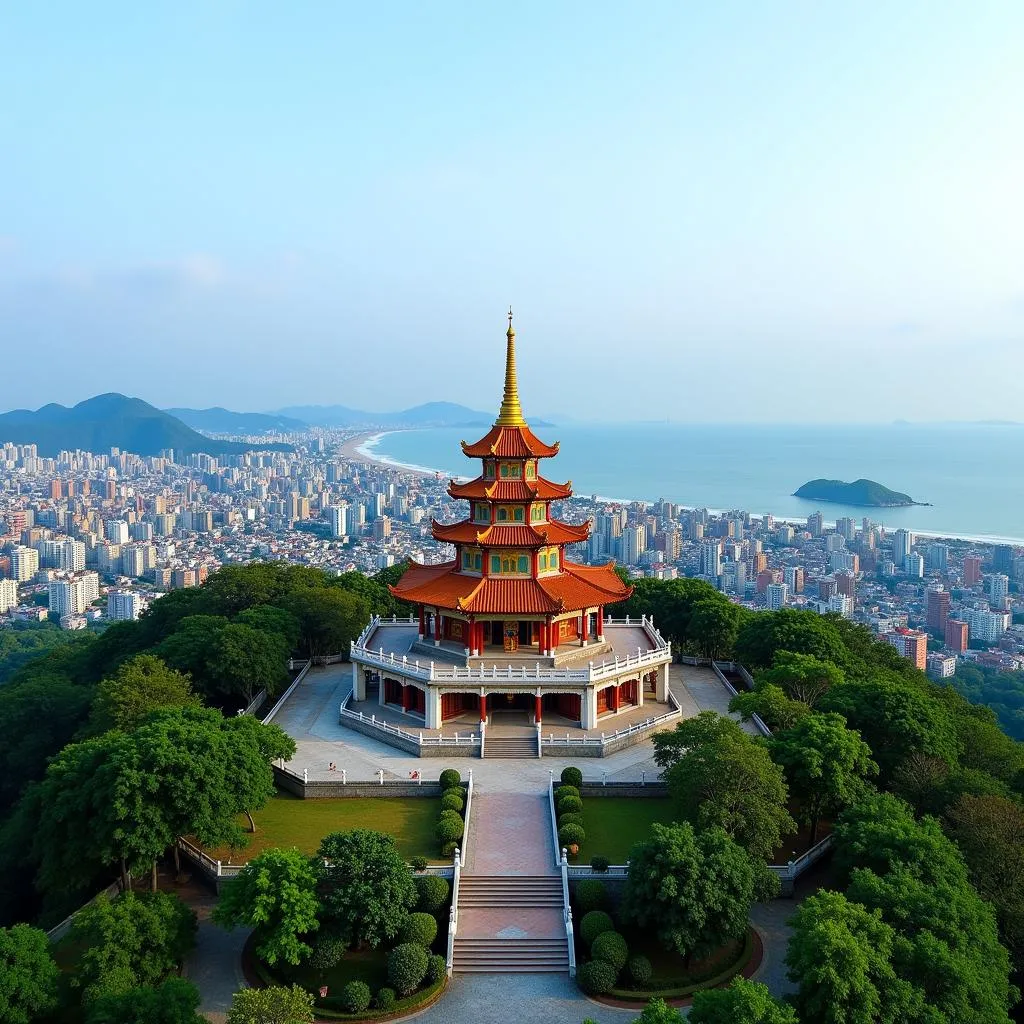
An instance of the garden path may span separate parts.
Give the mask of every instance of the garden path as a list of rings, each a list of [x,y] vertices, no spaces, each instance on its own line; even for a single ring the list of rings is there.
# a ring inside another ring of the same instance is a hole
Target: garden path
[[[247,986],[241,967],[243,947],[250,931],[244,928],[227,931],[214,924],[209,918],[217,899],[214,895],[204,892],[199,894],[181,894],[197,914],[199,922],[196,945],[185,964],[184,975],[199,988],[201,999],[200,1012],[214,1024],[224,1024],[235,992]]]

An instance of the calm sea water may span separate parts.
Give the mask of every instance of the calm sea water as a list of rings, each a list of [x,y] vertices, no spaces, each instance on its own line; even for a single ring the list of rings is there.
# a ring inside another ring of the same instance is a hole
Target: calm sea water
[[[560,456],[543,464],[544,475],[559,482],[570,478],[577,494],[654,501],[660,497],[689,506],[767,512],[783,518],[803,518],[820,507],[827,520],[847,515],[932,534],[1024,542],[1024,426],[954,425],[929,426],[899,425],[870,427],[645,425],[571,426],[538,429],[537,434],[547,441],[561,440]],[[462,457],[459,440],[476,440],[481,428],[444,429],[391,432],[372,440],[364,450],[379,458],[458,476],[476,474],[479,463]],[[894,509],[868,509],[799,499],[791,495],[802,483],[818,477],[853,480],[864,476],[931,505]]]

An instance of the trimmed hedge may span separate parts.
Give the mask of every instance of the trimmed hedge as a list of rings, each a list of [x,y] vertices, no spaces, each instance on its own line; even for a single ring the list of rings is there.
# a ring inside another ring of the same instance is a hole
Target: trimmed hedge
[[[341,1006],[346,1012],[354,1014],[361,1013],[369,1007],[371,999],[371,992],[369,987],[365,982],[354,980],[349,982],[343,987],[340,997]]]
[[[442,808],[439,814],[439,819],[445,819],[445,818],[462,821],[462,815],[456,810],[449,808]]]
[[[559,826],[572,824],[582,826],[585,822],[582,814],[578,812],[568,812],[558,816],[558,822]]]
[[[599,872],[606,872],[610,865],[608,858],[600,855],[594,855],[591,860],[591,866],[594,871]]]
[[[382,987],[376,994],[374,998],[374,1007],[379,1010],[386,1011],[391,1009],[394,1005],[396,1001],[396,993],[392,988],[386,987]]]
[[[574,766],[568,766],[561,771],[560,780],[563,784],[574,786],[578,788],[582,785],[583,778],[581,770]]]
[[[460,786],[461,782],[461,776],[458,770],[449,768],[442,771],[439,776],[439,781],[440,785],[443,790],[448,788]]]
[[[638,954],[631,957],[628,961],[627,967],[628,973],[632,981],[636,986],[641,988],[649,983],[653,975],[653,968],[649,958]]]
[[[607,904],[607,889],[604,882],[596,879],[580,879],[575,886],[575,904],[579,914],[586,914],[591,911],[601,909]]]
[[[387,956],[387,972],[388,980],[398,993],[405,995],[411,994],[425,978],[428,970],[428,952],[422,945],[407,942],[396,946]]]
[[[461,841],[464,831],[464,822],[457,816],[452,818],[441,815],[435,828],[435,836],[443,848],[446,844]]]
[[[454,841],[450,841],[443,844],[441,848],[441,853],[443,857],[451,859],[459,844]]]
[[[615,969],[617,975],[625,966],[629,957],[628,946],[624,937],[616,931],[605,931],[596,938],[591,947],[591,953],[594,959],[608,961]]]
[[[611,964],[603,960],[592,960],[579,966],[577,973],[577,981],[581,989],[588,995],[599,995],[609,992],[615,985],[617,978],[617,972]]]
[[[461,815],[464,808],[464,801],[460,793],[456,791],[448,791],[441,797],[441,810],[452,810]]]
[[[421,912],[416,912],[409,915],[400,932],[402,942],[411,943],[417,943],[428,948],[433,944],[438,932],[438,923],[432,914]]]
[[[419,897],[417,906],[418,910],[431,914],[436,914],[447,902],[450,892],[450,885],[447,879],[439,876],[425,875],[415,879]]]
[[[447,965],[445,957],[439,954],[435,954],[430,956],[428,963],[427,978],[428,983],[433,984],[438,982],[447,975]]]
[[[581,798],[568,793],[556,805],[559,814],[566,813],[577,813],[582,811],[583,805]]]
[[[581,799],[581,793],[578,787],[570,785],[561,785],[555,789],[554,794],[556,805],[564,798],[568,796],[574,796]]]
[[[602,933],[614,931],[614,924],[610,914],[600,910],[594,910],[585,914],[580,921],[579,930],[581,940],[588,950]]]
[[[585,840],[585,832],[582,826],[574,824],[567,824],[560,827],[558,833],[559,842],[564,848],[573,845],[581,845]]]

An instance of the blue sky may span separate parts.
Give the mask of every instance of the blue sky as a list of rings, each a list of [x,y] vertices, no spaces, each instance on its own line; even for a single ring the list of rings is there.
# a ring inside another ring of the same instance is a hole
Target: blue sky
[[[536,414],[596,419],[843,421],[1023,418],[1024,268],[1024,4],[1009,2],[785,3],[258,4],[227,1],[191,4],[7,4],[0,7],[0,148],[0,408],[73,401],[119,389],[159,404],[265,409],[300,403],[339,403],[386,410],[430,399],[497,407],[507,304],[515,306],[524,404]]]

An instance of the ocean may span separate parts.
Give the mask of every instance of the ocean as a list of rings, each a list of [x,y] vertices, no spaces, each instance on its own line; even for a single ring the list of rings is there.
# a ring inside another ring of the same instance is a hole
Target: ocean
[[[799,521],[820,508],[828,522],[842,516],[867,517],[890,528],[903,527],[927,534],[1024,544],[1024,425],[936,425],[826,426],[621,424],[537,428],[544,441],[561,441],[560,455],[541,464],[544,476],[560,482],[570,478],[576,494],[620,500],[668,500],[688,506],[722,510],[739,509]],[[381,433],[368,441],[361,450],[375,458],[456,476],[476,475],[480,463],[462,457],[459,440],[476,440],[483,428],[438,428]],[[816,477],[852,481],[863,476],[930,505],[890,509],[877,509],[811,501],[791,496],[800,485]]]

